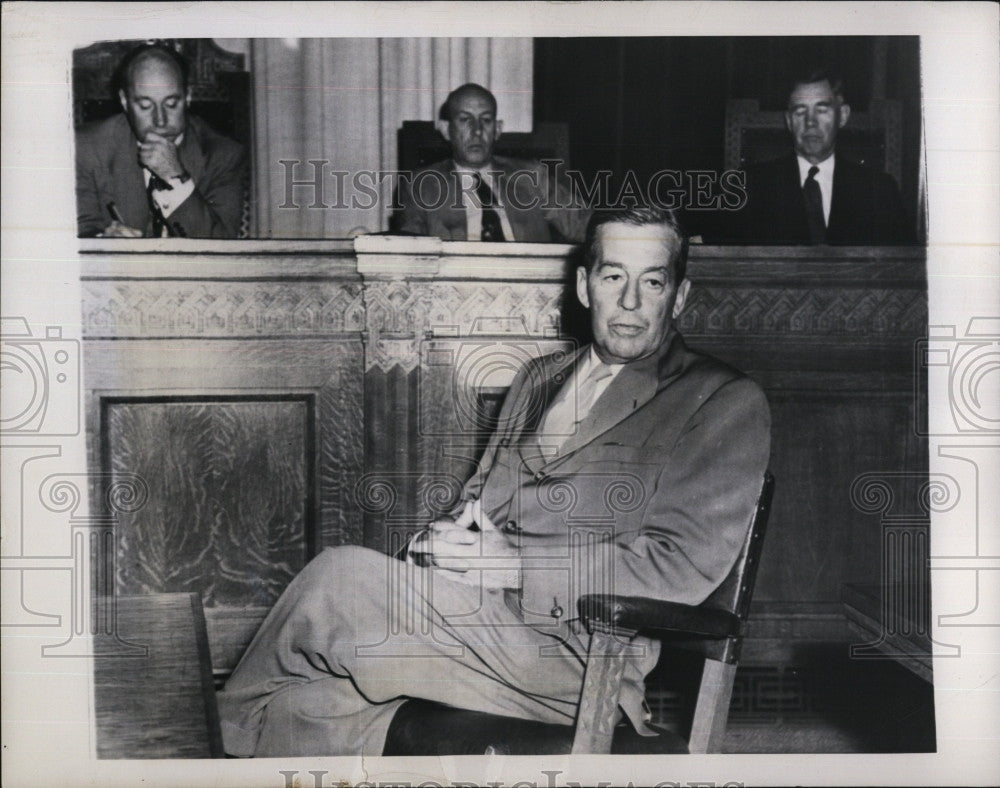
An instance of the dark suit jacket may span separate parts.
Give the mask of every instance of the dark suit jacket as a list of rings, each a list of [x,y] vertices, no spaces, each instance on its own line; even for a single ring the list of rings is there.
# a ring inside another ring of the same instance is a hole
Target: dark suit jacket
[[[889,245],[914,243],[914,234],[904,214],[897,184],[891,176],[837,155],[835,164],[831,207],[825,242],[831,245]],[[810,240],[805,202],[796,157],[792,154],[781,159],[748,167],[746,172],[748,203],[744,210],[723,217],[729,226],[721,239],[705,239],[768,244],[809,244]]]
[[[480,499],[493,522],[519,547],[522,562],[521,611],[525,622],[546,629],[576,616],[576,598],[587,592],[645,596],[691,604],[700,603],[724,580],[737,558],[748,529],[769,456],[771,418],[764,394],[755,382],[714,358],[689,350],[679,334],[674,331],[656,354],[624,366],[553,461],[539,455],[534,429],[564,376],[587,349],[568,361],[549,357],[534,361],[515,378],[501,410],[499,424],[462,496],[464,500]]]
[[[127,225],[143,230],[146,236],[152,235],[152,223],[142,169],[138,162],[137,142],[125,116],[121,114],[83,128],[76,136],[76,187],[79,237],[91,237],[103,231],[112,221],[107,205],[112,201]],[[246,186],[247,166],[243,148],[238,143],[214,132],[204,121],[190,115],[179,153],[181,161],[195,182],[195,192],[167,218],[176,235],[203,238],[235,238],[238,234]]]
[[[582,242],[590,212],[571,199],[569,186],[561,181],[552,181],[545,166],[537,162],[494,157],[491,169],[499,172],[503,190],[501,199],[515,237],[509,240],[524,242]],[[397,193],[398,209],[393,221],[392,231],[407,234],[436,236],[446,240],[468,240],[466,219],[453,160],[449,159],[415,171],[411,178],[401,178]]]

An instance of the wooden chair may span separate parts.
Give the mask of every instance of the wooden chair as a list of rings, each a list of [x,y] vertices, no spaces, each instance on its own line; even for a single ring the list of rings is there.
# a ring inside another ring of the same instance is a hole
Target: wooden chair
[[[891,174],[900,184],[902,165],[902,106],[898,100],[879,99],[871,101],[868,112],[851,112],[848,124],[837,134],[837,151],[847,154],[851,159]],[[749,165],[779,158],[789,153],[791,145],[783,111],[763,111],[755,99],[732,99],[727,102],[725,122],[725,170],[745,169]]]
[[[775,481],[769,471],[765,477],[740,556],[730,574],[703,604],[692,606],[646,598],[587,595],[578,600],[578,610],[590,633],[588,656],[575,730],[573,726],[553,725],[457,709],[415,698],[403,704],[392,719],[383,755],[428,755],[500,753],[507,754],[602,753],[626,754],[679,752],[708,753],[721,751],[733,687]],[[640,737],[627,722],[614,727],[627,643],[639,633],[660,639],[668,647],[698,650],[705,658],[691,730],[687,743],[666,730],[655,737]]]

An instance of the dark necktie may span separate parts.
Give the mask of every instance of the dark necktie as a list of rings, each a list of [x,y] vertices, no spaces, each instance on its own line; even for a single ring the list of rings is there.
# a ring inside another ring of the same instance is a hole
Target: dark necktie
[[[166,222],[153,197],[153,190],[160,190],[172,188],[167,184],[156,174],[151,172],[149,182],[147,185],[147,197],[149,210],[152,217],[152,237],[162,237]]]
[[[480,241],[488,241],[501,242],[505,240],[499,216],[494,207],[494,194],[477,171],[474,175],[475,192],[482,208],[481,235]]]
[[[815,165],[809,168],[808,176],[804,183],[803,188],[811,244],[821,244],[825,242],[826,228],[823,209],[821,189],[815,177],[819,170]]]

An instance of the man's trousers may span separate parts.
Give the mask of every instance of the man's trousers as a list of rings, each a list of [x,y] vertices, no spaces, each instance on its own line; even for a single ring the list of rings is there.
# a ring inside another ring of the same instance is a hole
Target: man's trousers
[[[238,756],[316,756],[380,754],[392,716],[407,697],[419,697],[459,707],[551,723],[572,724],[583,679],[586,633],[564,623],[547,632],[524,625],[507,593],[456,581],[450,571],[413,566],[364,547],[337,547],[324,550],[293,580],[268,616],[219,697],[225,752]],[[653,667],[645,663],[639,676]]]

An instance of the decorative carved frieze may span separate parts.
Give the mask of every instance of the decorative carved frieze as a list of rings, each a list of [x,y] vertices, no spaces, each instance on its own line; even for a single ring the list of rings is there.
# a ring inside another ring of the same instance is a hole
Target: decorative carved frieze
[[[709,286],[699,288],[696,284],[677,323],[681,332],[688,335],[792,335],[797,337],[847,335],[863,340],[896,337],[912,338],[923,334],[927,323],[926,294],[921,290],[847,288],[815,286],[798,288],[734,287]]]
[[[397,364],[409,372],[419,364],[419,343],[428,334],[451,337],[495,335],[554,337],[558,332],[562,286],[558,283],[478,281],[455,282],[406,281],[373,280],[365,283],[366,321],[366,370],[375,367],[387,371]]]
[[[109,337],[227,337],[250,336],[273,337],[331,335],[364,331],[364,309],[360,284],[323,281],[234,281],[149,279],[145,280],[87,280],[82,282],[84,336],[88,338]]]

